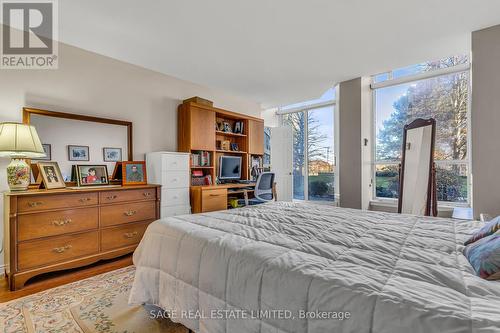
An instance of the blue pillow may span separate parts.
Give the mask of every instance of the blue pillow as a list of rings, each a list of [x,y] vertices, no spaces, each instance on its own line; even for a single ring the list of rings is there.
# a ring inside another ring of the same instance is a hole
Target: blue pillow
[[[500,230],[500,216],[497,216],[497,217],[488,222],[479,230],[472,235],[472,237],[467,240],[464,244],[464,245],[468,245],[473,243],[482,238],[493,234],[499,230]]]
[[[500,231],[497,231],[495,234],[484,237],[473,243],[465,247],[464,252],[463,252],[474,269],[477,275],[486,279],[500,279]]]

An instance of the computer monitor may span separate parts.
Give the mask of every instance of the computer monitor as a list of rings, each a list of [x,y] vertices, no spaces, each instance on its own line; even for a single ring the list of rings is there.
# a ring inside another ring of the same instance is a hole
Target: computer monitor
[[[220,156],[219,161],[219,173],[218,178],[221,180],[237,180],[241,179],[241,168],[242,160],[241,156]]]

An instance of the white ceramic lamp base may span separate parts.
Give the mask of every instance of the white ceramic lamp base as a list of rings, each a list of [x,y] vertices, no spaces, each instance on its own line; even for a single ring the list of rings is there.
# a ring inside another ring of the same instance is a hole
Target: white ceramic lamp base
[[[15,158],[11,160],[11,163],[7,167],[7,174],[8,184],[11,191],[20,191],[27,190],[30,183],[30,170],[29,166],[24,159],[15,159]]]

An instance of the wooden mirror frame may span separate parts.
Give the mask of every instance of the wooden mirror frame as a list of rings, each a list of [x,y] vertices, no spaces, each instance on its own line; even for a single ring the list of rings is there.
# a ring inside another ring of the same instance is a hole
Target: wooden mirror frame
[[[432,192],[436,190],[435,185],[435,177],[434,156],[435,148],[436,126],[436,122],[434,118],[425,119],[419,118],[404,126],[402,150],[402,158],[399,177],[399,182],[398,213],[402,213],[403,194],[404,184],[405,166],[406,158],[407,134],[408,130],[414,129],[422,127],[431,126],[431,144],[429,166],[428,187],[425,216],[431,216],[431,209],[434,216],[437,216],[437,208],[436,197]]]
[[[98,117],[67,113],[24,107],[23,110],[23,123],[29,125],[31,121],[31,115],[37,115],[67,119],[101,123],[108,124],[126,126],[127,128],[127,150],[128,160],[132,161],[133,159],[132,122],[125,121]]]

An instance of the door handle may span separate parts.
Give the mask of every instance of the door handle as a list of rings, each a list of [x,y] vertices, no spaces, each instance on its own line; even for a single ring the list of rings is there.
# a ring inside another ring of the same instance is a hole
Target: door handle
[[[72,222],[73,221],[69,218],[63,218],[65,219],[55,220],[51,223],[56,226],[63,226]]]
[[[62,253],[72,248],[72,245],[69,244],[62,247],[59,247],[53,248],[53,252],[60,253]]]
[[[132,232],[126,233],[124,235],[125,238],[132,238],[138,235],[138,232],[136,231]]]

